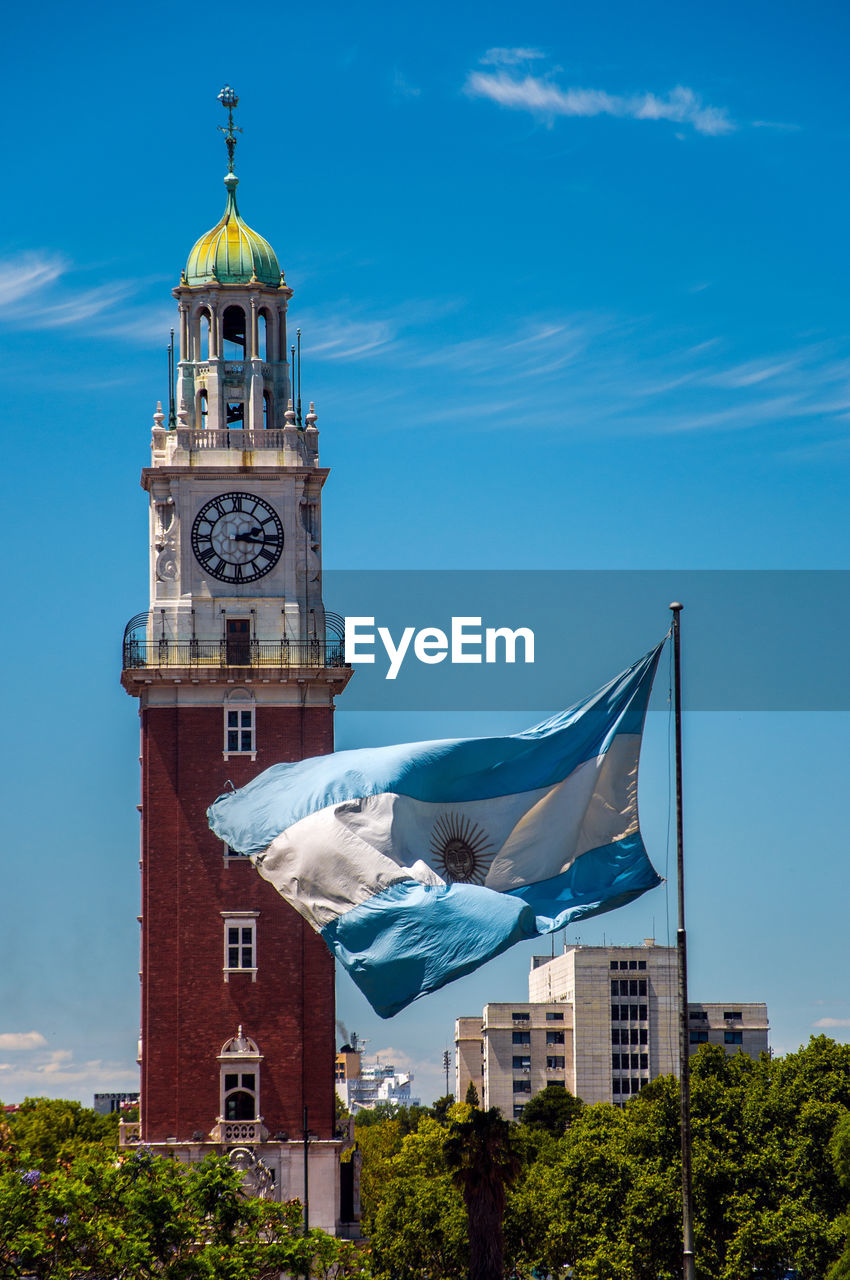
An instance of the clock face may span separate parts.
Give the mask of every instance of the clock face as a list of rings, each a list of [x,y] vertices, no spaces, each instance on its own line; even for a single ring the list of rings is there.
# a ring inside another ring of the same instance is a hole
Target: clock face
[[[249,583],[265,575],[275,567],[282,553],[284,536],[281,520],[273,508],[262,499],[248,493],[230,492],[213,498],[202,507],[195,519],[192,529],[192,548],[197,559],[206,572],[218,580],[229,583]]]

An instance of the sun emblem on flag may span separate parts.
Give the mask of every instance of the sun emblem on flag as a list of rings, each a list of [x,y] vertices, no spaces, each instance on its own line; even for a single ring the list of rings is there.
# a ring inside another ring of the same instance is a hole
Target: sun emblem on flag
[[[431,839],[431,850],[438,869],[444,879],[451,883],[458,882],[483,885],[495,852],[484,830],[464,815],[452,813],[442,815],[436,823]]]

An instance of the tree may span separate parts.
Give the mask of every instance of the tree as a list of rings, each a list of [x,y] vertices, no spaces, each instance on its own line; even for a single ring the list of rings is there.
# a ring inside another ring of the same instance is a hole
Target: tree
[[[371,1238],[375,1274],[385,1280],[455,1280],[468,1272],[468,1249],[465,1212],[461,1196],[454,1186],[444,1153],[445,1130],[434,1118],[426,1117],[420,1123],[417,1131],[400,1140],[394,1154],[384,1152],[381,1161],[373,1166],[373,1156],[364,1150],[363,1181],[369,1168],[370,1210],[364,1205],[363,1226]]]
[[[471,1079],[470,1079],[465,1096],[465,1103],[470,1106],[477,1108],[480,1104],[478,1092],[474,1083]]]
[[[350,1246],[316,1231],[303,1235],[301,1208],[297,1201],[284,1204],[247,1198],[242,1191],[240,1174],[221,1156],[210,1156],[200,1164],[187,1166],[140,1148],[118,1161],[105,1149],[97,1156],[80,1157],[50,1174],[19,1167],[10,1153],[5,1153],[0,1170],[0,1280],[29,1276],[39,1280],[102,1280],[276,1280],[281,1271],[300,1275],[313,1268],[315,1274],[366,1277],[369,1273],[365,1259]]]
[[[470,1263],[469,1272],[470,1280],[503,1280],[504,1239],[503,1235],[507,1188],[515,1181],[521,1166],[508,1123],[496,1107],[484,1111],[471,1106],[467,1115],[453,1118],[444,1145],[444,1155],[455,1185],[461,1191],[466,1208]]]
[[[523,1109],[522,1116],[522,1124],[534,1129],[543,1129],[556,1136],[561,1136],[580,1110],[583,1103],[563,1087],[550,1084],[537,1094],[533,1096]]]

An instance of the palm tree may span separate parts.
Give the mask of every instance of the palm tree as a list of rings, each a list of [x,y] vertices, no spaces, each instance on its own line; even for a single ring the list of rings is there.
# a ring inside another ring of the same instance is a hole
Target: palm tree
[[[498,1107],[483,1111],[474,1106],[467,1119],[452,1121],[444,1145],[444,1154],[455,1184],[462,1193],[467,1212],[470,1255],[470,1280],[503,1280],[503,1222],[507,1189],[518,1175],[522,1163],[513,1143],[510,1124],[502,1118]]]

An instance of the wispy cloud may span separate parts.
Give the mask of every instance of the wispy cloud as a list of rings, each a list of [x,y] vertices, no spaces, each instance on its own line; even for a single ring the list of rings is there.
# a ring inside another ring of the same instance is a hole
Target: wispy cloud
[[[825,1017],[815,1021],[812,1025],[816,1028],[826,1029],[833,1028],[833,1029],[850,1027],[850,1018],[835,1018]]]
[[[0,260],[0,305],[9,306],[31,297],[59,278],[67,269],[67,264],[59,255],[32,251],[23,253],[5,261]]]
[[[421,96],[421,88],[411,83],[401,70],[397,68],[394,72],[393,77],[393,95],[398,99],[413,99]]]
[[[47,1046],[47,1042],[44,1036],[36,1030],[26,1032],[12,1032],[0,1033],[0,1051],[29,1051]]]
[[[36,1052],[31,1059],[17,1062],[0,1062],[0,1078],[6,1102],[10,1100],[9,1089],[13,1088],[20,1096],[32,1093],[60,1096],[67,1092],[83,1096],[99,1089],[115,1088],[132,1090],[138,1087],[138,1070],[126,1062],[110,1062],[97,1058],[77,1062],[71,1049],[57,1049],[47,1052]]]
[[[468,96],[487,99],[509,109],[526,111],[552,122],[555,117],[588,117],[604,116],[652,121],[664,121],[692,127],[698,133],[713,136],[731,133],[736,127],[726,108],[705,104],[693,89],[679,84],[662,97],[653,92],[625,95],[594,88],[562,87],[549,75],[521,75],[504,70],[489,72],[474,70],[468,74],[464,89]],[[541,56],[540,51],[491,50],[480,60],[483,65],[511,65],[522,60],[492,56],[523,52]]]
[[[510,66],[545,58],[544,52],[539,49],[531,47],[511,47],[507,48],[495,47],[486,51],[479,61],[483,65],[493,65]]]
[[[0,323],[27,330],[85,327],[88,336],[126,338],[134,342],[153,339],[153,323],[142,308],[132,305],[138,294],[137,282],[118,280],[94,287],[85,287],[77,283],[80,272],[60,255],[44,251],[27,251],[0,261]],[[168,325],[158,328],[158,335],[167,334]]]

